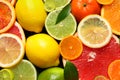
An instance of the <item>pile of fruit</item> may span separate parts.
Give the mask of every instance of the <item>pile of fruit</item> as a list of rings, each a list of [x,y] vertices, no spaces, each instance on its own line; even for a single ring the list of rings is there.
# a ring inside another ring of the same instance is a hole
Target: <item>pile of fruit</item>
[[[120,17],[120,0],[0,0],[0,80],[120,80],[120,44],[119,40],[120,34],[120,29],[119,25]]]

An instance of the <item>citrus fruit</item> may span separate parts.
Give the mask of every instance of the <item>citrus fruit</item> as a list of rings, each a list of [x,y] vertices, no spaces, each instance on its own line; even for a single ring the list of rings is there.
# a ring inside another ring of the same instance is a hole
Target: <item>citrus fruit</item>
[[[6,67],[4,68],[8,67],[11,67],[15,65],[23,58],[24,54],[24,47],[23,43],[19,37],[13,34],[7,33],[3,33],[5,34],[0,34],[0,55],[1,53],[0,58],[0,67]]]
[[[113,60],[115,61],[111,62],[108,68],[108,74],[110,78],[110,80],[119,80],[120,78],[120,73],[119,75],[120,71],[120,59],[116,60]]]
[[[113,4],[108,5],[104,5],[101,10],[101,16],[103,17],[109,22],[112,29],[112,32],[115,34],[120,35],[120,27],[119,26],[120,22],[119,24],[120,17],[120,13],[119,12],[120,8],[119,4],[120,6],[120,0],[115,0],[111,3]]]
[[[41,1],[43,0],[30,0],[32,1],[28,0],[18,0],[16,3],[15,9],[16,13],[17,19],[20,24],[25,30],[38,33],[41,32],[44,26],[44,24],[47,14],[45,11],[43,2]]]
[[[45,0],[45,10],[49,12],[53,11],[53,10],[65,7],[66,5],[70,3],[71,0]]]
[[[77,33],[78,31],[78,36],[83,43],[84,44],[89,47],[94,48],[99,48],[104,46],[108,44],[111,38],[112,34],[111,28],[109,24],[105,19],[98,15],[90,15],[88,16],[81,20],[81,21],[78,26]]]
[[[101,11],[100,4],[98,4],[96,0],[72,0],[71,3],[71,11],[73,15],[74,15],[77,20],[77,22],[81,21],[83,18],[91,14],[100,14],[100,9]]]
[[[20,63],[15,66],[11,68],[10,68],[14,74],[14,80],[37,80],[37,72],[35,67],[30,61],[23,59]]]
[[[48,34],[40,33],[39,34],[35,34],[28,37],[26,43],[26,53],[27,57],[32,63],[41,68],[46,68],[54,66],[58,66],[59,62],[59,57],[60,55],[59,50],[59,46],[56,40],[55,40],[50,36]]]
[[[72,36],[68,36],[64,38],[61,40],[59,46],[60,44],[60,52],[63,58],[67,59],[68,60],[72,60],[77,58],[81,55],[83,48],[83,47],[82,43],[80,39],[76,37],[71,35]]]
[[[14,25],[15,19],[15,11],[13,6],[6,0],[0,0],[0,33],[7,31],[11,26],[12,28],[13,23]]]
[[[55,10],[51,12],[50,12],[47,17],[45,22],[45,26],[46,30],[47,31],[49,35],[58,40],[60,40],[69,35],[73,35],[75,33],[77,25],[76,21],[73,15],[71,14],[70,13],[67,17],[57,24],[55,24],[57,19],[57,17],[59,14],[61,10]]]
[[[0,72],[0,80],[13,80],[14,78],[14,73],[9,69],[1,69]]]
[[[107,5],[111,4],[114,0],[97,0],[98,3],[103,5]]]
[[[5,32],[6,33],[11,33],[17,35],[19,37],[21,37],[19,38],[23,41],[24,45],[26,40],[24,31],[20,24],[16,21],[10,29]]]
[[[64,80],[64,69],[59,67],[50,67],[52,68],[48,68],[41,72],[38,77],[38,80]]]
[[[13,6],[16,2],[16,0],[8,0]]]
[[[90,48],[84,45],[83,46],[83,50],[81,56],[80,55],[77,59],[71,60],[70,60],[77,68],[79,75],[80,80],[94,80],[95,77],[99,75],[102,75],[109,79],[108,72],[108,67],[111,62],[117,59],[120,59],[120,44],[115,41],[117,40],[113,37],[112,37],[109,43],[105,46],[101,48]]]
[[[106,76],[101,75],[99,75],[95,77],[94,80],[110,80],[105,77]]]

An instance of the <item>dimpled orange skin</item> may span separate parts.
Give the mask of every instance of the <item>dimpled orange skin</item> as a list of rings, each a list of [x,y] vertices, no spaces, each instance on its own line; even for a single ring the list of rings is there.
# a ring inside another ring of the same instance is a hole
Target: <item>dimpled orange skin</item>
[[[71,5],[71,11],[73,15],[74,15],[78,22],[82,19],[88,15],[93,14],[100,14],[100,10],[101,10],[100,4],[98,4],[96,0],[72,0]]]

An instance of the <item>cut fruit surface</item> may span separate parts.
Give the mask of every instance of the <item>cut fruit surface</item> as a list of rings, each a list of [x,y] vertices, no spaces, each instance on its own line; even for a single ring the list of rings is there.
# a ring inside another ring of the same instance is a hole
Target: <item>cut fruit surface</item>
[[[45,0],[45,10],[49,12],[53,11],[53,10],[65,7],[66,5],[70,3],[71,0]]]
[[[78,72],[79,72],[79,76],[80,80],[94,80],[95,77],[99,75],[102,75],[109,79],[108,72],[108,67],[111,62],[117,59],[120,59],[120,44],[117,43],[115,38],[113,37],[112,37],[109,43],[105,46],[101,48],[90,48],[84,45],[83,46],[83,51],[81,55],[81,56],[74,60],[71,60],[71,62],[73,62],[77,68]]]
[[[19,37],[20,37],[24,44],[25,44],[25,42],[26,40],[24,31],[20,24],[16,21],[10,29],[5,32],[6,33],[11,33],[17,35]]]
[[[14,25],[15,19],[15,12],[14,8],[8,1],[4,0],[0,0],[0,33],[7,31],[11,26],[12,28],[13,23]]]
[[[34,65],[29,61],[24,59],[20,62],[20,63],[15,66],[11,68],[9,68],[13,71],[14,75],[14,80],[37,80],[37,72]]]
[[[114,0],[97,0],[97,2],[104,5],[108,5],[112,3]]]
[[[95,77],[94,80],[110,80],[105,77],[106,76],[101,75],[99,75]]]
[[[98,15],[90,15],[88,16],[83,19],[82,20],[79,24],[78,26],[77,33],[78,31],[78,36],[83,43],[84,44],[89,47],[94,48],[100,48],[108,44],[111,38],[112,34],[111,28],[109,24],[105,19]]]
[[[83,48],[83,47],[82,43],[80,39],[74,36],[69,36],[64,38],[63,38],[60,43],[59,46],[60,44],[60,52],[63,57],[64,58],[70,60],[76,59],[77,58],[81,55]]]
[[[50,12],[47,17],[45,23],[45,27],[49,35],[58,40],[60,40],[67,36],[72,35],[75,33],[77,25],[76,21],[73,15],[71,14],[70,13],[67,17],[57,24],[55,24],[56,22],[57,17],[61,10],[55,10],[51,12]]]
[[[0,80],[13,80],[14,78],[14,73],[9,69],[1,69],[0,72]]]
[[[24,54],[24,46],[22,40],[17,36],[13,34],[7,33],[3,33],[5,34],[0,34],[0,67],[6,68],[7,67],[11,67],[15,65],[23,58]]]
[[[114,60],[116,61],[111,62],[108,68],[108,74],[110,78],[110,80],[120,80],[120,73],[119,75],[120,71],[120,59],[118,60]]]
[[[13,5],[14,5],[16,1],[17,0],[7,0]]]
[[[119,13],[120,7],[120,0],[115,0],[111,3],[113,4],[107,5],[102,6],[101,13],[102,18],[103,17],[109,22],[112,29],[112,32],[115,34],[120,35],[120,26],[119,28],[120,22],[119,24],[120,18],[120,11]]]

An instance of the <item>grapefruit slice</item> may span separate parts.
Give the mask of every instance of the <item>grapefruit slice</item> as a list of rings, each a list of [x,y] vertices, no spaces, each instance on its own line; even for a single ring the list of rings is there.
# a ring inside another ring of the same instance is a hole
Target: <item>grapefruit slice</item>
[[[25,52],[24,47],[22,40],[17,36],[13,34],[7,33],[3,33],[5,34],[0,34],[0,67],[7,68],[7,67],[11,67],[15,65],[22,59],[24,55],[24,50]]]
[[[111,3],[113,4],[107,5],[102,6],[101,12],[101,16],[105,18],[110,24],[112,29],[112,32],[117,35],[120,35],[120,26],[119,28],[120,22],[119,24],[120,18],[120,11],[119,13],[120,7],[120,0],[115,0]]]
[[[105,46],[101,48],[90,48],[84,45],[83,46],[83,51],[81,55],[81,56],[74,60],[71,60],[71,62],[73,62],[77,68],[79,73],[79,76],[80,80],[94,80],[95,77],[99,75],[102,75],[109,79],[108,73],[107,69],[108,71],[108,67],[111,62],[117,59],[120,59],[120,43],[119,45],[114,37],[112,37],[109,43]]]
[[[8,0],[13,6],[16,2],[16,0]]]
[[[108,44],[111,38],[112,34],[111,28],[109,24],[105,19],[98,15],[90,15],[88,16],[81,20],[81,21],[78,26],[77,33],[78,31],[78,36],[83,43],[85,45],[91,48],[100,48]]]
[[[12,28],[13,23],[14,25],[15,19],[15,12],[14,8],[8,1],[4,0],[0,0],[0,33],[7,31],[11,26]]]
[[[19,37],[21,37],[19,38],[23,41],[24,45],[26,40],[24,31],[20,24],[16,21],[10,29],[5,32],[6,33],[11,33],[17,35]]]
[[[70,35],[72,36],[68,36],[62,39],[59,45],[60,48],[60,52],[63,58],[70,60],[73,60],[77,58],[81,55],[83,48],[82,42],[81,41],[78,37],[74,36]]]

